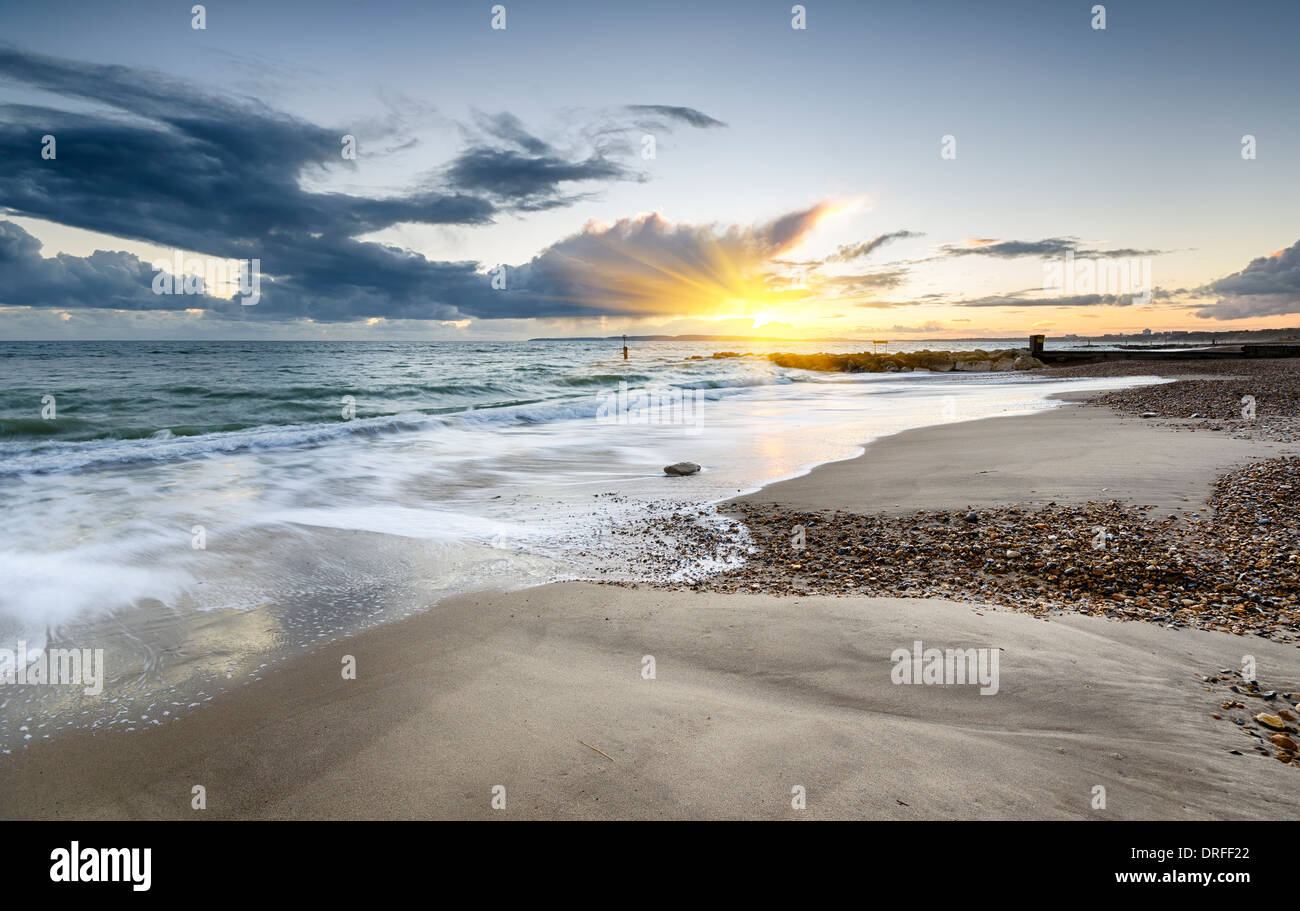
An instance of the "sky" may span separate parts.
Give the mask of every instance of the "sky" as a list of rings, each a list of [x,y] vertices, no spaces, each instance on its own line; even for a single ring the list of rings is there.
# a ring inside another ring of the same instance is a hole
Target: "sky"
[[[0,6],[0,338],[508,339],[541,336],[709,333],[800,337],[919,338],[1255,328],[1300,325],[1300,54],[1300,4],[1284,0],[1234,2],[885,0],[878,2],[456,2],[242,2],[179,2],[46,2]]]

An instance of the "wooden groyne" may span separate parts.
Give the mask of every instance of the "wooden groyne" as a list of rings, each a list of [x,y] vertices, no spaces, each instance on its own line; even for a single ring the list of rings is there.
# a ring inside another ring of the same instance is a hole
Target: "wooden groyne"
[[[1116,350],[1061,349],[1051,350],[1044,348],[1044,336],[1030,336],[1030,353],[1047,365],[1062,366],[1110,361],[1140,360],[1155,361],[1220,360],[1251,358],[1287,358],[1300,357],[1300,343],[1249,343],[1216,345],[1199,348],[1169,349],[1149,349],[1131,348]]]

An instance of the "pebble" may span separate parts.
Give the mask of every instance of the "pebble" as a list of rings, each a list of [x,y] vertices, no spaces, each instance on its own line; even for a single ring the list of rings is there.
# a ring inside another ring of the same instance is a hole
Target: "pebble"
[[[1285,721],[1277,716],[1264,713],[1260,713],[1254,716],[1254,720],[1272,729],[1281,731],[1287,729]]]
[[[753,544],[737,568],[684,584],[716,591],[750,590],[753,584],[776,596],[810,594],[933,597],[1003,605],[1043,617],[1062,610],[1289,642],[1300,641],[1300,498],[1291,497],[1290,488],[1300,486],[1300,457],[1281,457],[1244,466],[1217,479],[1206,516],[1159,517],[1148,508],[1108,500],[1083,504],[926,511],[897,515],[797,511],[777,505],[735,504],[728,508],[749,531]],[[805,547],[795,551],[790,538],[794,526],[805,527]],[[1096,527],[1106,528],[1104,546],[1097,547]]]
[[[1282,713],[1275,715],[1261,712],[1252,716],[1246,710],[1245,703],[1233,698],[1222,700],[1221,706],[1225,711],[1242,710],[1241,714],[1233,716],[1230,720],[1255,742],[1255,750],[1263,755],[1270,755],[1268,747],[1272,745],[1277,751],[1275,758],[1284,763],[1300,767],[1300,761],[1295,760],[1298,752],[1294,735],[1298,734],[1295,728],[1287,725],[1286,721],[1294,721],[1294,716],[1284,717]],[[1216,675],[1204,677],[1204,682],[1225,687],[1228,692],[1237,693],[1245,690],[1247,695],[1259,695],[1260,684],[1256,681],[1245,681],[1239,672],[1231,670],[1220,670]],[[1225,716],[1215,711],[1211,716],[1220,721]],[[1235,678],[1241,682],[1235,684],[1228,682]]]
[[[1118,390],[1090,399],[1088,405],[1108,408],[1121,414],[1134,415],[1188,432],[1211,431],[1228,433],[1237,438],[1300,443],[1300,375],[1294,359],[1278,358],[1274,359],[1104,362],[1063,368],[1048,368],[1047,374],[1056,377],[1156,375],[1165,377],[1195,375],[1198,379],[1179,379],[1170,383]],[[1254,418],[1244,417],[1242,398],[1250,394],[1255,400]]]

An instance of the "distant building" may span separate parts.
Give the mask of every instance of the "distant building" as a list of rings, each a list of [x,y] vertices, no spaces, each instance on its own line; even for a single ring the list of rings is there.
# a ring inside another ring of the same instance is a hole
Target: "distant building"
[[[1141,334],[1144,336],[1149,336],[1153,333],[1152,332],[1149,328],[1147,328],[1143,330]]]

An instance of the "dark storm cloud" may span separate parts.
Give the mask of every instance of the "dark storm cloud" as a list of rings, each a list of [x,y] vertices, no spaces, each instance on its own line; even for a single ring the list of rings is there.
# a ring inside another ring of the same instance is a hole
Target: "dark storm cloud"
[[[1005,306],[1028,307],[1079,307],[1103,305],[1112,306],[1128,306],[1135,303],[1134,295],[1120,295],[1088,294],[1057,297],[1031,298],[1018,297],[1015,293],[1001,296],[996,295],[957,303],[961,306],[972,307],[1000,307]]]
[[[416,313],[437,318],[457,315],[451,292],[486,295],[486,280],[465,282],[474,265],[437,264],[382,245],[351,240],[353,236],[401,223],[480,224],[490,221],[495,206],[473,194],[425,191],[386,200],[303,190],[298,177],[307,168],[345,165],[340,153],[343,130],[328,130],[248,102],[212,98],[176,81],[122,67],[77,63],[0,48],[0,76],[74,99],[96,102],[114,110],[115,114],[89,114],[10,105],[0,109],[7,128],[0,132],[0,203],[12,211],[76,227],[223,258],[260,259],[262,271],[277,280],[256,308],[233,307],[227,314],[247,319],[294,315],[328,320]],[[178,304],[221,312],[226,306],[204,298],[152,294],[133,300],[133,306],[175,310]],[[1,288],[4,303],[51,306],[50,294],[24,293],[8,282],[9,262]],[[39,153],[46,133],[55,137],[57,158],[43,161]],[[106,306],[88,287],[82,306]],[[70,306],[65,294],[57,306]],[[123,293],[117,285],[109,300]]]
[[[670,120],[675,120],[696,128],[705,128],[726,127],[725,123],[690,107],[664,105],[628,105],[625,109],[636,114],[649,114],[664,117]]]
[[[501,211],[555,208],[583,197],[566,187],[581,182],[640,179],[598,152],[571,161],[531,134],[509,113],[480,119],[485,135],[452,162],[442,184],[432,183],[401,196],[378,198],[303,190],[299,180],[304,172],[353,167],[341,154],[344,129],[328,129],[279,112],[253,100],[216,97],[162,74],[56,58],[0,46],[0,78],[98,108],[93,114],[29,105],[0,105],[0,206],[12,213],[224,259],[260,259],[263,276],[263,300],[254,308],[203,296],[154,295],[146,290],[153,271],[129,254],[100,252],[85,258],[60,256],[43,266],[28,234],[13,224],[4,229],[5,259],[0,264],[0,304],[39,306],[114,306],[167,310],[188,307],[238,319],[297,318],[351,320],[369,317],[451,319],[467,316],[530,316],[528,289],[492,290],[485,266],[471,262],[436,262],[405,250],[353,238],[400,224],[484,225]],[[42,159],[42,136],[55,136],[57,158]],[[43,275],[51,285],[44,291],[36,279]]]
[[[62,308],[102,308],[132,310],[181,310],[200,306],[195,297],[178,295],[160,296],[153,294],[151,286],[155,272],[131,253],[98,251],[85,258],[63,254],[48,258],[40,255],[41,243],[18,225],[7,221],[0,221],[0,274],[4,279],[3,299],[35,307]],[[204,298],[211,306],[215,301]]]
[[[942,254],[952,256],[984,256],[998,258],[1038,257],[1054,257],[1072,253],[1076,256],[1105,257],[1157,256],[1166,251],[1125,248],[1106,251],[1080,248],[1080,238],[1067,236],[1042,239],[1035,241],[1000,240],[987,238],[970,239],[963,244],[945,244],[940,247]]]
[[[479,113],[478,120],[485,131],[494,137],[512,144],[533,155],[546,155],[552,150],[549,144],[528,132],[517,117],[507,112],[494,115]]]
[[[73,308],[171,311],[198,309],[207,315],[239,320],[310,318],[319,321],[347,321],[369,316],[421,319],[456,319],[465,315],[455,307],[429,300],[423,290],[431,284],[456,297],[481,300],[487,297],[487,280],[474,263],[433,263],[403,251],[381,245],[322,239],[311,275],[328,293],[312,291],[294,276],[260,278],[260,302],[253,306],[204,293],[200,282],[199,293],[154,293],[153,282],[159,270],[129,252],[99,250],[85,257],[64,254],[42,257],[39,241],[14,222],[0,221],[0,304],[65,309]],[[383,287],[355,278],[378,271],[386,275]],[[202,270],[209,260],[196,260]],[[174,271],[169,257],[167,271]]]
[[[576,129],[576,135],[565,136],[565,141],[544,139],[527,130],[518,118],[507,112],[492,114],[476,112],[474,125],[463,127],[473,143],[438,174],[442,183],[451,189],[488,199],[501,208],[527,212],[566,207],[594,195],[580,186],[600,183],[645,181],[648,175],[623,161],[641,162],[639,132],[651,126],[628,115],[652,113],[671,122],[652,126],[669,133],[673,122],[699,128],[725,125],[692,108],[655,105],[632,105],[598,113],[595,122]]]
[[[907,230],[901,230],[893,232],[881,234],[874,238],[861,244],[840,246],[837,251],[826,258],[825,262],[848,262],[868,255],[885,244],[894,240],[923,236],[920,232],[915,232]]]
[[[526,210],[549,208],[573,202],[579,197],[561,194],[558,189],[560,184],[593,181],[636,180],[643,179],[626,168],[599,155],[594,155],[582,161],[570,161],[550,155],[526,155],[507,149],[473,148],[458,156],[446,171],[446,183],[456,190],[483,194],[501,202]]]
[[[1225,320],[1296,313],[1300,311],[1300,240],[1290,247],[1280,250],[1269,256],[1254,259],[1242,270],[1212,283],[1204,289],[1206,293],[1218,296],[1218,300],[1197,310],[1196,315],[1201,318]]]
[[[1077,240],[1072,238],[1049,238],[1037,241],[1003,241],[985,238],[976,238],[968,241],[963,245],[946,244],[941,247],[942,253],[952,256],[985,256],[1001,258],[1012,258],[1026,256],[1055,256],[1076,250],[1078,246]]]

